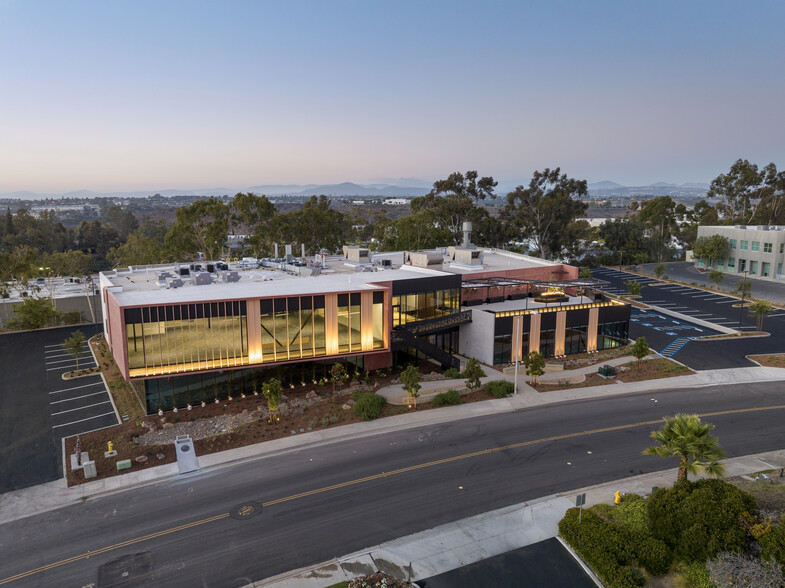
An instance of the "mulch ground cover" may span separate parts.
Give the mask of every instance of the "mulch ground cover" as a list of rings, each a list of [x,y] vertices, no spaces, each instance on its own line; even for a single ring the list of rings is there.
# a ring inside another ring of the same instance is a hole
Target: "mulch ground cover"
[[[766,367],[770,367],[785,368],[785,354],[768,354],[766,355],[750,355],[749,358],[757,362],[761,365]]]
[[[374,372],[368,382],[353,382],[333,391],[332,384],[299,386],[283,390],[286,400],[279,412],[279,419],[270,424],[264,395],[253,396],[195,406],[190,410],[167,411],[162,417],[144,414],[131,386],[111,385],[112,370],[118,370],[112,360],[99,356],[113,395],[121,413],[135,415],[120,425],[80,435],[81,451],[89,453],[90,459],[96,461],[97,479],[119,475],[116,468],[117,461],[131,459],[133,472],[177,461],[172,437],[177,424],[242,414],[245,419],[220,419],[211,422],[229,422],[249,419],[232,430],[219,425],[213,434],[202,438],[193,437],[197,455],[203,455],[332,427],[355,423],[362,420],[344,407],[350,399],[352,392],[361,389],[368,391],[388,385],[396,379],[399,373],[391,371]],[[380,418],[398,415],[413,410],[403,406],[387,404],[382,410]],[[68,464],[66,476],[69,487],[86,482],[81,470],[71,471]],[[494,398],[481,390],[461,396],[461,403],[475,402]],[[421,364],[421,371],[437,378],[442,370],[428,362]],[[163,442],[143,445],[139,444],[140,439],[156,432],[160,434]],[[65,440],[66,456],[75,453],[76,436]],[[117,457],[103,457],[109,441],[113,442]],[[418,410],[430,410],[431,404],[418,404]]]
[[[695,372],[684,366],[663,358],[643,360],[638,367],[635,361],[617,367],[617,374],[609,378],[604,378],[597,373],[587,374],[584,381],[579,383],[571,383],[557,380],[550,383],[528,384],[539,392],[545,392],[568,389],[596,386],[619,382],[627,383],[694,374]]]

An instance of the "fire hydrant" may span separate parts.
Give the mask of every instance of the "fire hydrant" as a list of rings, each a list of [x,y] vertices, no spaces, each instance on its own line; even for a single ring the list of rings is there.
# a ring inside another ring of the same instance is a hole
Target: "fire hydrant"
[[[112,453],[113,451],[113,443],[112,441],[108,441],[107,445],[108,449],[108,453]]]
[[[614,503],[618,505],[621,501],[621,495],[620,491],[616,491],[614,497]]]

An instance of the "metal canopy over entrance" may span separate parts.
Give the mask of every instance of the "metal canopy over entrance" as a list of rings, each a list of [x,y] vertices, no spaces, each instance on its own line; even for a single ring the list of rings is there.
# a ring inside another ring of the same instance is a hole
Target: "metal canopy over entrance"
[[[490,277],[486,278],[479,278],[464,280],[462,283],[462,288],[480,288],[529,285],[531,286],[565,288],[575,287],[580,288],[593,288],[597,289],[604,285],[610,284],[607,281],[594,278],[583,278],[560,280],[553,280],[529,279],[509,277]]]

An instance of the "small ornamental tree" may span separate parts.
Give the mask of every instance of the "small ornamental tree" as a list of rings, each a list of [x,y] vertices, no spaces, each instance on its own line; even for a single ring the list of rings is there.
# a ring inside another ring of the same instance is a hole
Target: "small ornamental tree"
[[[664,263],[660,262],[654,268],[654,273],[657,277],[658,279],[662,279],[666,272],[666,267]]]
[[[749,296],[751,292],[752,283],[750,279],[741,279],[738,283],[734,291],[736,293],[740,295],[744,298]]]
[[[402,372],[400,377],[403,388],[407,393],[407,403],[410,408],[414,405],[415,411],[417,407],[416,400],[419,396],[419,391],[421,387],[420,383],[421,379],[419,369],[414,365],[410,365]]]
[[[632,348],[632,353],[636,360],[638,369],[640,369],[640,364],[643,358],[644,358],[650,353],[650,349],[645,337],[639,337],[633,345]]]
[[[84,334],[80,331],[74,331],[72,335],[63,341],[62,346],[66,353],[74,357],[76,364],[76,370],[79,371],[79,355],[81,354],[85,340]]]
[[[706,263],[707,267],[713,267],[715,261],[726,258],[729,250],[729,243],[727,239],[719,235],[714,235],[710,236],[703,236],[696,239],[693,249],[693,253],[695,257],[704,260]]]
[[[339,386],[339,390],[341,389],[343,381],[347,376],[345,366],[341,363],[336,363],[331,367],[330,372],[332,379],[333,389],[333,393],[335,393],[335,387],[337,383]]]
[[[466,379],[466,386],[469,391],[473,391],[479,388],[481,384],[481,378],[485,375],[478,360],[474,358],[468,359],[468,361],[464,370],[463,374]]]
[[[768,314],[772,312],[773,308],[769,303],[760,300],[751,304],[748,308],[750,315],[756,318],[756,327],[758,331],[762,331],[764,319]]]
[[[639,296],[642,288],[642,284],[636,280],[632,280],[627,282],[626,280],[625,285],[631,296]]]
[[[590,278],[592,277],[592,273],[590,268],[588,267],[581,267],[579,271],[579,278],[584,279]]]
[[[523,362],[526,369],[526,374],[534,379],[534,384],[539,384],[539,377],[544,374],[545,360],[541,353],[537,351],[533,351],[523,357]]]
[[[283,389],[280,380],[274,378],[263,384],[262,390],[265,397],[266,398],[269,411],[269,418],[271,424],[276,420],[278,420],[276,414],[282,398]]]
[[[708,275],[708,280],[713,284],[716,289],[719,289],[719,285],[722,281],[724,277],[724,273],[721,271],[716,269],[712,269]]]
[[[677,484],[687,479],[688,472],[694,475],[704,472],[713,476],[720,477],[724,476],[724,466],[718,461],[726,456],[718,442],[710,433],[714,428],[713,424],[703,423],[698,415],[681,413],[671,417],[664,417],[665,424],[659,429],[651,433],[651,437],[661,445],[647,448],[643,451],[643,455],[656,455],[663,458],[678,457],[680,461],[677,479]]]

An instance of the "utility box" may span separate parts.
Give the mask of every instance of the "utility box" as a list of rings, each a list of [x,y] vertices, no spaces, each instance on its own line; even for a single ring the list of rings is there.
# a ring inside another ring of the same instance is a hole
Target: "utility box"
[[[97,469],[94,461],[87,461],[83,463],[83,470],[85,479],[88,479],[97,477]]]
[[[175,444],[178,466],[180,474],[201,470],[196,456],[192,439],[186,435],[178,435],[175,440]]]

